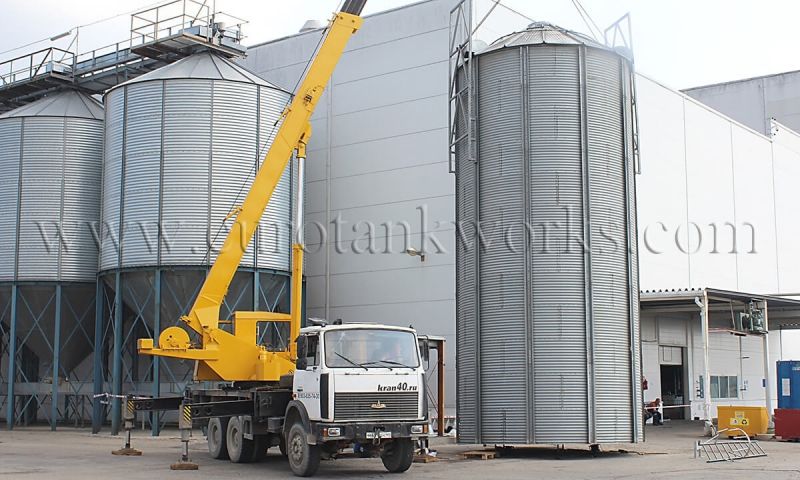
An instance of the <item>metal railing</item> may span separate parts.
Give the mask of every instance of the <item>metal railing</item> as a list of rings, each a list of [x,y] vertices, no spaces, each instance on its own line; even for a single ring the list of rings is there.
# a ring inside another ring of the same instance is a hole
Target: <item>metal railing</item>
[[[57,74],[72,79],[75,61],[75,53],[55,47],[50,47],[38,51],[20,56],[0,63],[0,87],[4,87],[15,83],[28,81],[40,75],[49,74]]]
[[[203,37],[209,42],[219,33],[238,42],[243,39],[242,28],[246,21],[223,12],[216,12],[213,1],[203,0],[175,0],[138,12],[131,15],[130,47],[158,41],[180,33],[190,31],[195,35]]]

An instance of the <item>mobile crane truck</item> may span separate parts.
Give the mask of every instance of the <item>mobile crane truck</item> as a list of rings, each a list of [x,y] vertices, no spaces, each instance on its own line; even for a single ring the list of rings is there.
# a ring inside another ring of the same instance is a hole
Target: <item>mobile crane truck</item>
[[[207,422],[208,451],[214,458],[246,463],[261,458],[269,447],[280,446],[296,476],[311,476],[317,471],[321,458],[334,458],[351,445],[363,456],[379,456],[389,472],[406,472],[413,460],[415,439],[428,433],[427,411],[424,376],[417,336],[413,329],[369,324],[329,324],[322,322],[301,329],[303,247],[302,208],[298,208],[296,241],[293,245],[290,313],[236,311],[232,317],[232,333],[220,328],[220,308],[231,281],[272,194],[294,152],[298,163],[299,182],[296,205],[303,206],[303,169],[310,132],[310,118],[350,37],[362,24],[361,12],[367,0],[346,0],[339,12],[335,13],[296,93],[284,113],[272,144],[241,206],[236,209],[236,218],[189,313],[180,320],[197,335],[194,341],[183,327],[171,326],[159,334],[157,345],[153,339],[138,339],[139,354],[195,360],[195,382],[219,382],[219,388],[205,389],[190,385],[184,397],[132,399],[126,403],[130,411],[180,409],[179,420],[186,422]],[[258,342],[257,333],[269,323],[287,323],[291,339],[282,351],[269,350]],[[183,447],[188,459],[188,433]]]

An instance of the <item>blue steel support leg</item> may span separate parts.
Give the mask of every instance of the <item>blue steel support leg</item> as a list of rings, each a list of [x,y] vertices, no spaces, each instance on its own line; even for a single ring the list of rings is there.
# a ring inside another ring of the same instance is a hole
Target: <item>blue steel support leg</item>
[[[104,305],[102,280],[98,278],[96,286],[95,311],[94,336],[93,381],[94,381],[93,392],[95,396],[93,400],[92,433],[97,434],[101,429],[103,421],[103,408],[98,395],[103,393],[104,380],[103,351],[105,346],[105,342],[103,336],[103,326],[102,322]]]
[[[122,384],[122,340],[123,336],[122,327],[122,303],[121,276],[118,271],[115,275],[114,319],[113,369],[112,378],[112,389],[111,414],[112,422],[111,431],[112,435],[118,435],[120,428],[121,420],[120,399]]]
[[[9,355],[7,383],[7,413],[6,417],[7,421],[7,429],[12,430],[16,420],[14,386],[16,379],[16,352],[17,340],[16,336],[17,316],[17,285],[12,285],[11,311],[8,353]]]
[[[155,272],[154,285],[155,290],[154,303],[154,323],[153,336],[156,348],[158,346],[158,339],[161,329],[161,321],[160,317],[161,309],[161,270],[157,269]],[[153,356],[152,394],[154,398],[160,396],[160,360],[158,356]],[[151,411],[151,436],[157,436],[160,434],[160,423],[158,411]]]
[[[51,431],[55,431],[57,423],[59,394],[58,393],[59,383],[60,351],[62,315],[62,287],[60,284],[56,286],[55,311],[55,319],[53,349],[53,366],[52,383],[50,424]]]

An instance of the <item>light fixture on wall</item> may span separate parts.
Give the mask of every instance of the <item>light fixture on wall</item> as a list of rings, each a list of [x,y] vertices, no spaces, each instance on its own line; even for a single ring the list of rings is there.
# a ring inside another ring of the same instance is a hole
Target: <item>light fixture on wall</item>
[[[416,249],[412,247],[406,249],[405,253],[410,256],[414,257],[415,256],[419,257],[421,262],[424,262],[426,257],[425,253],[421,252]]]

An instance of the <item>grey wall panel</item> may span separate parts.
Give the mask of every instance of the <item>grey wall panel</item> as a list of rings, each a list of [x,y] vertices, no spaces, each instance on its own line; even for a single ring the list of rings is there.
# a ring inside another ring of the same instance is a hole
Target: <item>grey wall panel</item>
[[[631,279],[628,272],[628,251],[626,247],[628,221],[626,184],[625,143],[631,141],[623,125],[623,94],[620,59],[614,54],[589,49],[587,53],[587,120],[591,237],[592,255],[591,259],[592,309],[595,385],[594,393],[597,440],[601,442],[631,441],[634,417],[639,415],[639,411],[633,412],[631,372],[633,368],[631,354]]]
[[[530,224],[533,229],[530,264],[530,296],[532,304],[529,321],[532,334],[534,411],[535,415],[534,429],[536,442],[587,441],[587,395],[584,257],[580,242],[583,226],[583,192],[581,134],[581,104],[578,49],[540,46],[528,49],[528,77],[526,97],[529,103],[529,180]]]
[[[256,172],[277,130],[276,123],[290,95],[267,85],[221,79],[170,78],[136,81],[117,88],[107,94],[109,125],[107,132],[106,169],[103,217],[110,227],[103,237],[102,268],[155,266],[160,265],[204,265],[213,262],[234,220],[224,218],[243,202]],[[243,266],[288,270],[290,263],[289,224],[292,218],[290,172],[287,168],[275,191],[257,233],[259,251],[256,263],[256,240],[251,241],[241,262]],[[122,260],[118,263],[110,236],[122,225]],[[211,62],[213,58],[204,56],[197,61]],[[117,180],[124,170],[124,183]]]
[[[633,203],[631,75],[623,58],[578,38],[561,45],[520,43],[519,47],[490,50],[477,56],[478,182],[471,181],[471,171],[462,167],[463,152],[457,152],[458,213],[468,218],[467,202],[475,199],[486,245],[477,255],[475,288],[463,289],[476,256],[459,249],[457,253],[458,336],[471,331],[470,322],[477,325],[477,352],[461,348],[464,343],[459,336],[458,364],[477,364],[478,393],[478,408],[459,411],[459,423],[469,429],[465,440],[487,443],[606,443],[639,441],[640,408],[634,396],[638,394],[639,364],[635,362],[638,318],[633,312],[638,304],[637,258],[629,258],[628,241],[636,251]],[[546,25],[531,27],[545,30],[556,28]],[[477,289],[477,302],[470,298]]]
[[[524,197],[524,177],[521,86],[519,49],[510,49],[480,60],[480,75],[478,79],[480,122],[478,161],[479,165],[478,180],[481,192],[492,192],[492,195],[481,195],[478,208],[479,217],[490,246],[480,253],[479,301],[480,305],[479,332],[480,378],[481,438],[489,443],[500,442],[526,443],[528,439],[528,412],[518,405],[527,398],[526,325],[518,320],[526,317],[526,256],[524,252],[524,234],[525,208],[520,199]]]
[[[168,240],[161,243],[161,262],[165,264],[203,264],[207,252],[209,236],[209,195],[212,119],[212,83],[203,79],[171,80],[165,85],[164,106],[162,213],[162,227]]]
[[[21,133],[23,120],[19,118],[0,120],[0,170],[3,174],[0,178],[0,281],[14,281],[17,244],[17,219],[20,154]]]
[[[99,219],[100,190],[99,186],[102,163],[103,133],[102,108],[90,98],[76,92],[64,92],[51,95],[0,117],[0,158],[4,178],[0,186],[0,233],[5,251],[0,267],[0,277],[6,281],[93,282],[96,274],[98,252],[94,231]]]
[[[796,131],[800,131],[800,72],[794,71],[779,74],[687,89],[684,93],[719,112],[764,135],[770,135],[770,119],[772,118]]]
[[[121,242],[122,260],[123,265],[144,265],[158,263],[159,215],[160,194],[162,130],[164,103],[163,94],[164,82],[149,82],[126,88],[127,98],[125,141],[124,155],[125,159],[124,178],[125,191],[122,208],[124,212],[124,224]]]
[[[68,140],[65,151],[63,172],[62,229],[65,240],[61,246],[61,279],[67,281],[91,281],[95,276],[90,272],[97,272],[98,248],[94,233],[100,218],[100,193],[103,125],[101,121],[75,118],[67,118],[65,126],[65,136]]]
[[[115,268],[121,265],[120,234],[122,195],[123,152],[125,140],[125,99],[126,89],[120,88],[109,93],[105,98],[106,113],[105,118],[105,141],[104,146],[101,214],[102,218],[100,228],[100,258],[99,265],[100,271]]]
[[[22,154],[20,209],[18,267],[17,279],[35,279],[50,278],[57,279],[58,274],[59,256],[58,227],[60,222],[62,185],[64,154],[64,119],[55,117],[26,118]]]
[[[213,87],[212,105],[211,164],[210,237],[213,248],[212,262],[224,242],[226,233],[230,230],[232,219],[224,220],[234,207],[241,204],[252,183],[257,163],[256,152],[257,148],[258,122],[252,121],[258,118],[258,85],[228,82],[214,82]],[[254,265],[254,246],[251,241],[242,259],[242,265]]]

